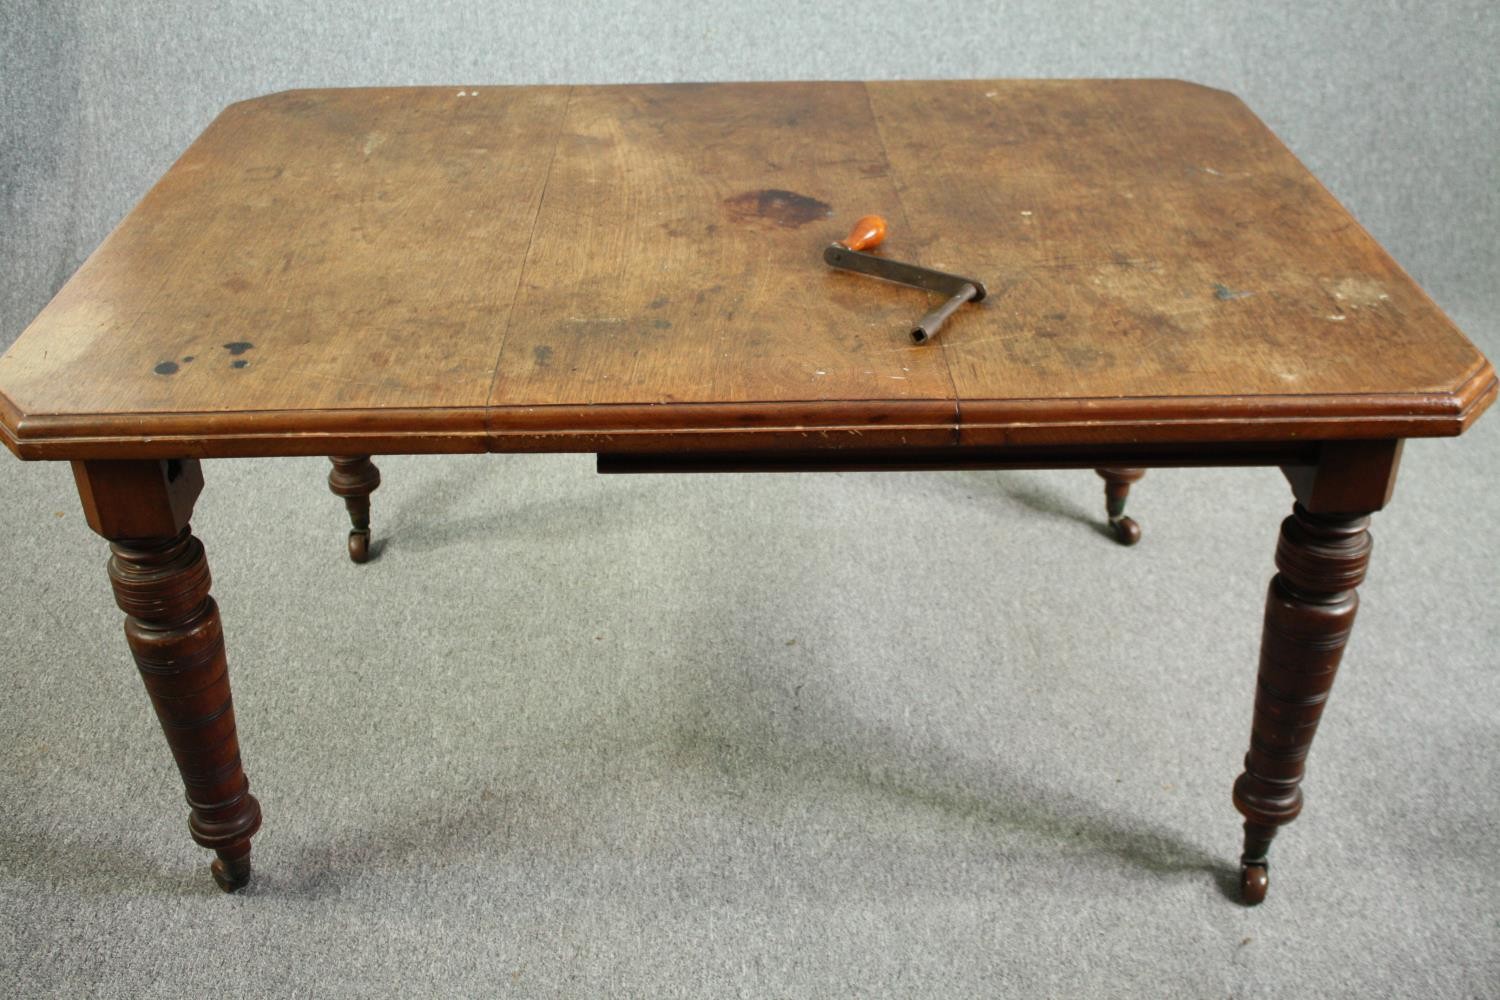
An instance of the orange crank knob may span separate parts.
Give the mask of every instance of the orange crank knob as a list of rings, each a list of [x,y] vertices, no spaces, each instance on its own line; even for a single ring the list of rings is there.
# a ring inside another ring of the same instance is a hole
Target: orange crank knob
[[[874,248],[884,240],[887,232],[887,223],[883,217],[876,215],[867,215],[857,220],[849,235],[841,243],[849,250],[862,251]]]

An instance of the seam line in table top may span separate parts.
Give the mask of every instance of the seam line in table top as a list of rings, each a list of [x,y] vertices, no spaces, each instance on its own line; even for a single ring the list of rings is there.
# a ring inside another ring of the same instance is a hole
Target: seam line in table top
[[[545,205],[545,201],[557,155],[561,145],[568,119],[568,114],[578,85],[570,85],[557,121],[553,148],[549,156],[540,194],[531,223],[526,246],[523,252],[510,307],[506,319],[506,326],[499,343],[493,364],[491,382],[484,409],[487,414],[497,393],[504,350],[515,322],[516,312],[530,262],[530,253]]]
[[[880,119],[874,108],[868,81],[861,81],[860,85],[865,97],[873,129],[883,158],[903,230],[912,233],[910,219],[901,196],[900,180],[891,158]],[[960,439],[961,415],[961,406],[951,359],[948,353],[946,340],[937,338],[953,400],[953,428],[954,444],[958,444]],[[922,255],[918,253],[916,262],[923,263]]]

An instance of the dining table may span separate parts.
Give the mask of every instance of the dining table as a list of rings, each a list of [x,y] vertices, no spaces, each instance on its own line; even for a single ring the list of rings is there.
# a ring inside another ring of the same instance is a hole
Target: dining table
[[[329,488],[348,505],[352,561],[368,560],[380,455],[584,452],[607,474],[1073,468],[1101,472],[1110,529],[1127,545],[1149,530],[1125,514],[1127,492],[1152,467],[1273,466],[1283,471],[1292,501],[1274,550],[1246,755],[1231,797],[1244,822],[1239,891],[1247,904],[1266,897],[1271,840],[1300,813],[1307,756],[1352,627],[1371,549],[1370,518],[1390,501],[1405,440],[1462,434],[1497,396],[1493,366],[1255,113],[1231,93],[1176,80],[1094,79],[407,87],[293,90],[233,103],[214,119],[0,357],[0,440],[21,460],[70,462],[88,526],[109,543],[108,572],[130,650],[186,788],[189,830],[225,891],[246,885],[261,810],[247,778],[208,563],[190,523],[208,468],[251,456],[329,456]]]

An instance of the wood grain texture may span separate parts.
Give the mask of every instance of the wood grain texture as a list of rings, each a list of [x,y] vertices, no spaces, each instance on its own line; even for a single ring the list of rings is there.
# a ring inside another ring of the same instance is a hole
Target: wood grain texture
[[[217,118],[88,261],[0,362],[0,386],[29,420],[60,422],[67,437],[177,432],[188,441],[224,433],[257,434],[269,415],[274,438],[318,427],[317,414],[340,433],[372,425],[409,433],[432,427],[445,437],[480,434],[489,386],[567,93],[566,88],[496,88],[462,100],[446,89],[291,91],[230,106]],[[214,453],[178,446],[177,454]]]
[[[928,266],[974,273],[989,284],[989,299],[956,317],[944,340],[962,407],[964,444],[1006,443],[1018,437],[1010,428],[1041,400],[1089,401],[1091,417],[1108,426],[1150,396],[1178,423],[1206,420],[1228,399],[1239,401],[1256,419],[1282,413],[1389,421],[1409,416],[1404,399],[1455,419],[1477,395],[1493,390],[1494,371],[1430,300],[1240,100],[1228,93],[1178,81],[978,81],[868,84],[894,174]]]
[[[863,86],[857,83],[575,88],[490,400],[492,433],[515,447],[537,431],[597,432],[605,444],[616,431],[627,443],[636,428],[753,433],[767,426],[787,441],[833,436],[849,443],[949,443],[957,410],[943,357],[891,337],[923,307],[921,293],[832,271],[821,263],[821,250],[869,211],[892,212],[898,204]]]
[[[1401,437],[1460,433],[1496,395],[1491,365],[1246,107],[1231,95],[1175,81],[977,81],[295,91],[233,105],[212,124],[0,360],[0,437],[23,458],[99,458],[509,450],[758,452],[839,448],[1037,447]],[[904,338],[931,302],[922,292],[827,269],[819,252],[871,212],[891,222],[879,254],[980,276],[991,296],[959,311],[937,343],[916,348]]]

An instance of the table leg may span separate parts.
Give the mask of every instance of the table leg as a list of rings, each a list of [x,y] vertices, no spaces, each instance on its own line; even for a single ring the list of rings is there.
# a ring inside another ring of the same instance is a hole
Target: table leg
[[[232,892],[249,881],[251,839],[261,825],[261,812],[241,765],[220,617],[210,592],[210,574],[202,545],[187,523],[203,481],[197,461],[75,461],[75,475],[88,524],[111,543],[108,571],[118,606],[127,614],[124,633],[182,777],[190,809],[189,828],[194,841],[218,854],[210,869],[218,886]]]
[[[1301,783],[1306,759],[1354,621],[1358,603],[1356,589],[1363,580],[1370,555],[1369,514],[1385,507],[1392,493],[1402,448],[1400,440],[1325,442],[1315,464],[1283,468],[1296,499],[1292,515],[1282,522],[1275,559],[1278,571],[1270,583],[1265,612],[1257,689],[1249,751],[1233,792],[1235,807],[1245,816],[1241,879],[1242,899],[1250,905],[1263,901],[1268,887],[1267,851],[1279,827],[1295,819],[1302,809]]]
[[[330,457],[333,467],[328,476],[329,490],[344,499],[352,524],[348,544],[350,559],[358,564],[368,561],[370,550],[370,494],[381,484],[380,473],[368,456]]]
[[[1097,474],[1105,480],[1106,508],[1109,523],[1117,540],[1124,545],[1134,545],[1140,540],[1141,532],[1139,525],[1124,513],[1126,501],[1132,484],[1139,481],[1146,473],[1146,469],[1134,468],[1109,467],[1096,469]]]
[[[1279,572],[1272,578],[1267,599],[1251,741],[1244,772],[1234,784],[1234,804],[1245,817],[1245,843],[1240,869],[1243,901],[1253,904],[1263,900],[1267,889],[1267,852],[1278,827],[1295,819],[1302,809],[1301,786],[1307,755],[1355,619],[1358,603],[1356,589],[1365,574],[1371,548],[1367,515],[1312,514],[1299,503],[1282,525],[1276,557]]]

